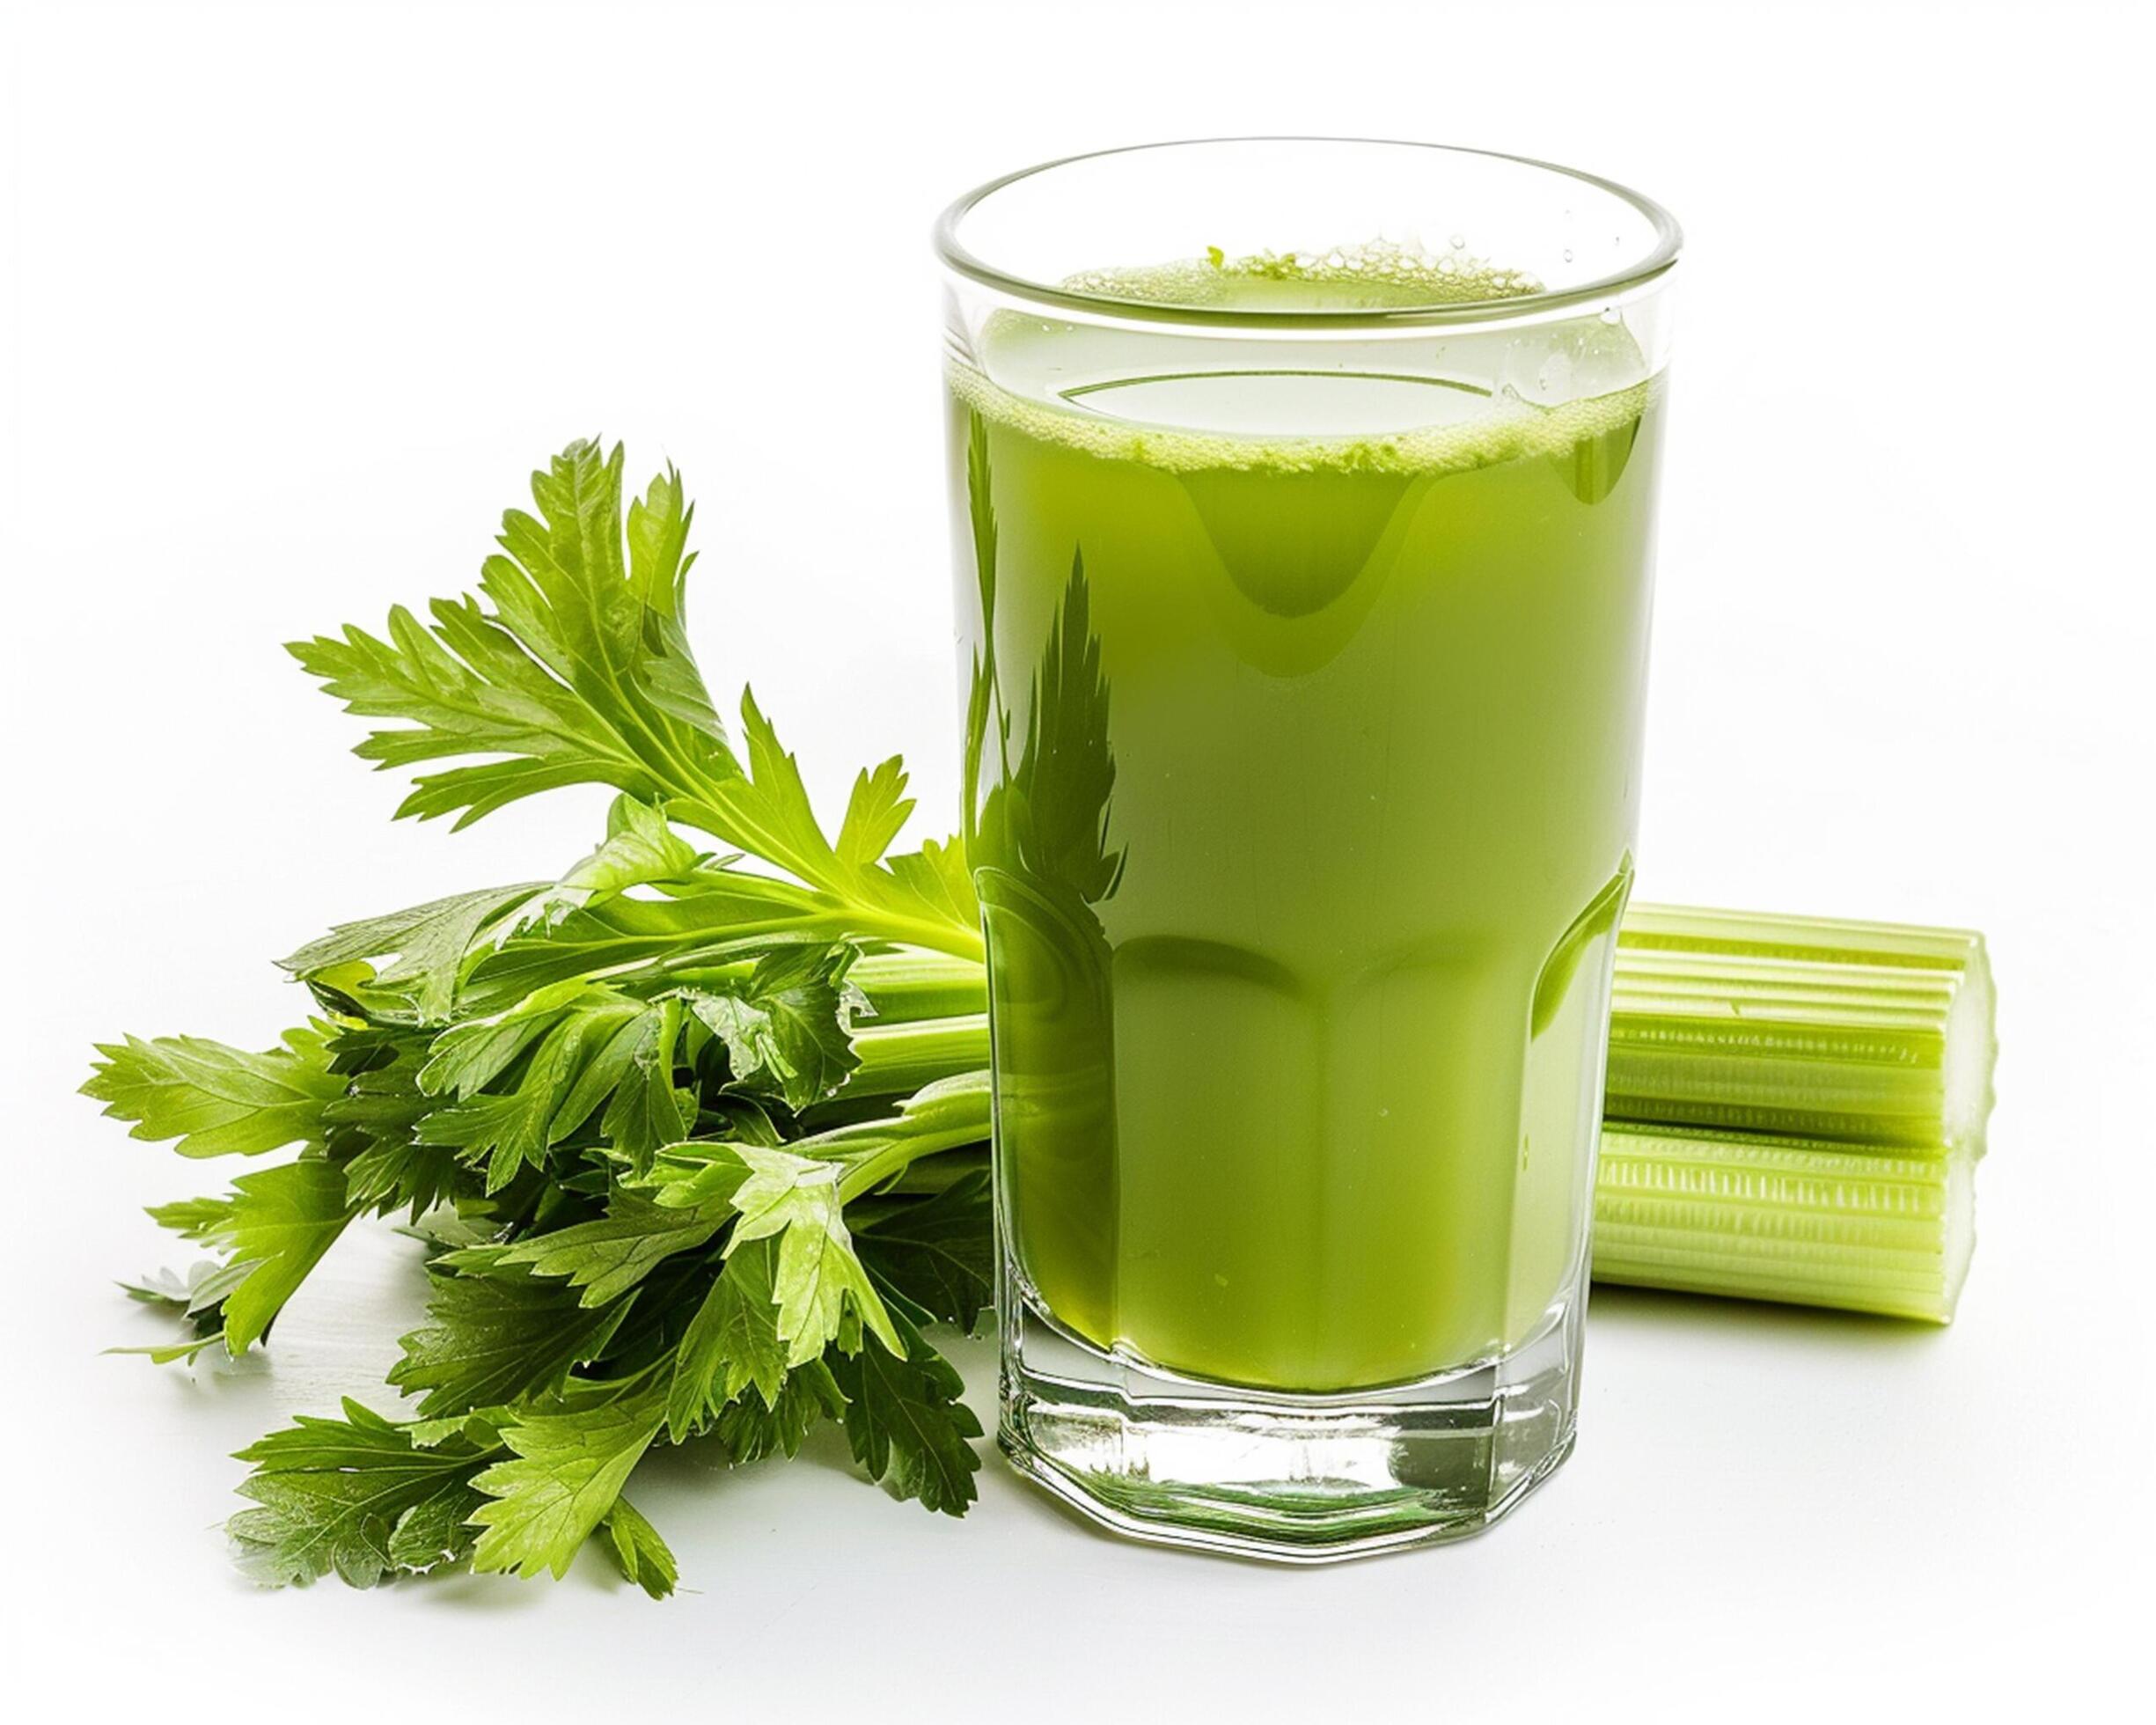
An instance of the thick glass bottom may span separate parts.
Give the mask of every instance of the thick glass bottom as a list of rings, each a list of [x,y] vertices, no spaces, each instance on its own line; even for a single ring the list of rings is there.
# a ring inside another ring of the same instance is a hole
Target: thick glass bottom
[[[1412,1383],[1338,1395],[1298,1395],[1206,1383],[1103,1350],[1056,1325],[1007,1276],[999,1443],[1019,1471],[1103,1525],[1132,1538],[1289,1563],[1323,1563],[1472,1535],[1507,1513],[1569,1455],[1575,1432],[1582,1300],[1575,1296],[1554,1310],[1536,1334],[1501,1358]]]

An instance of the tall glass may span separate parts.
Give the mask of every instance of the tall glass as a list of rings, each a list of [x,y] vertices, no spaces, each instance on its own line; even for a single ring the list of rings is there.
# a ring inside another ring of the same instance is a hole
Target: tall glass
[[[1169,144],[1073,158],[997,180],[954,204],[940,223],[966,730],[965,819],[989,951],[1003,1363],[1001,1443],[1021,1469],[1099,1520],[1138,1536],[1309,1561],[1457,1535],[1485,1526],[1555,1468],[1573,1444],[1613,934],[1631,883],[1675,223],[1648,200],[1588,175],[1483,152],[1381,142],[1260,139]]]

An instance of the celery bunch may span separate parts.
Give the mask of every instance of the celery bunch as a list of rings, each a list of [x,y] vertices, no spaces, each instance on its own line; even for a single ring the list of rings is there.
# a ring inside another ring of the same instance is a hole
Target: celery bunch
[[[1982,936],[1962,931],[1639,906],[1625,915],[1616,966],[1602,1155],[1595,1193],[1593,1271],[1602,1281],[1874,1311],[1943,1323],[1951,1319],[1974,1245],[1973,1167],[1984,1151],[1994,1053],[1992,985]]]
[[[253,1349],[348,1226],[394,1216],[429,1249],[428,1322],[402,1338],[386,1414],[354,1400],[260,1439],[230,1530],[247,1568],[273,1583],[335,1575],[355,1585],[443,1567],[558,1576],[590,1545],[654,1595],[674,1588],[674,1559],[627,1494],[647,1454],[678,1443],[734,1464],[796,1451],[814,1426],[838,1424],[860,1470],[894,1495],[956,1516],[975,1498],[980,1426],[934,1334],[974,1325],[991,1287],[986,1085],[971,1028],[901,1028],[940,1000],[891,976],[881,1012],[852,973],[866,953],[946,953],[978,990],[983,943],[971,878],[956,843],[895,847],[913,807],[896,758],[861,773],[835,827],[821,819],[769,717],[744,694],[737,727],[722,717],[690,649],[684,620],[692,509],[671,471],[630,494],[620,451],[580,441],[532,476],[532,510],[510,510],[473,594],[293,644],[292,654],[348,710],[378,723],[358,752],[387,769],[417,769],[400,814],[469,821],[562,785],[604,784],[618,793],[595,848],[563,870],[334,926],[280,962],[309,995],[304,1020],[259,1053],[194,1035],[107,1042],[84,1090],[143,1139],[172,1141],[182,1156],[264,1158],[217,1194],[156,1208],[155,1220],[211,1254],[186,1274],[144,1279],[129,1291],[173,1314],[181,1333],[146,1353],[164,1361]]]

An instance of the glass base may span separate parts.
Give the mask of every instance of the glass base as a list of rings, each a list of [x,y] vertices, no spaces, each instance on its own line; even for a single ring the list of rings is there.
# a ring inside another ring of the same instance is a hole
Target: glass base
[[[1301,1395],[1243,1388],[1178,1376],[1073,1337],[1007,1281],[999,1444],[1018,1470],[1106,1528],[1136,1538],[1295,1564],[1323,1563],[1469,1536],[1504,1516],[1567,1457],[1574,1442],[1581,1301],[1556,1309],[1536,1335],[1501,1358],[1412,1383],[1338,1395]]]

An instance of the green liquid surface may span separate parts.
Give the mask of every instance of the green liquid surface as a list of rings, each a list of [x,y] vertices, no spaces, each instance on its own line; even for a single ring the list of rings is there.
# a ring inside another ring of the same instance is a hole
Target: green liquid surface
[[[1000,314],[950,375],[962,527],[960,611],[971,671],[967,803],[987,936],[1005,1244],[1031,1297],[1072,1332],[1179,1373],[1316,1393],[1400,1383],[1488,1358],[1534,1332],[1578,1282],[1615,923],[1629,885],[1646,640],[1659,380],[1536,406],[1436,339],[1367,370],[1351,351],[1281,367],[1277,349],[1149,341]],[[1597,325],[1548,339],[1581,368],[1613,342]]]

